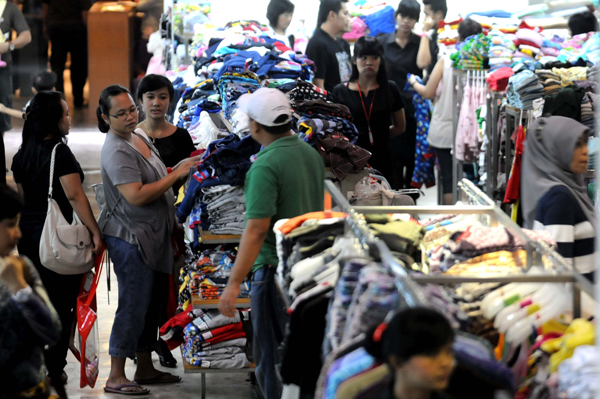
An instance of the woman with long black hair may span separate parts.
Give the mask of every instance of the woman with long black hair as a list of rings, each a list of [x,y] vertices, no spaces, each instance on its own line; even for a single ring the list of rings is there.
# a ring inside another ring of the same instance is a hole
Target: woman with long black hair
[[[45,351],[45,360],[52,383],[61,398],[66,397],[63,385],[67,377],[64,370],[71,332],[70,328],[73,318],[82,275],[61,275],[44,267],[41,263],[39,255],[40,242],[48,207],[49,180],[51,155],[54,148],[59,142],[56,152],[53,186],[53,199],[57,202],[64,217],[71,224],[74,211],[82,222],[90,230],[94,246],[94,253],[98,253],[102,246],[102,237],[83,187],[84,174],[78,162],[66,143],[66,137],[69,133],[70,123],[69,109],[63,95],[58,92],[39,92],[32,100],[26,111],[26,118],[23,129],[22,144],[14,158],[11,168],[20,193],[25,201],[20,220],[20,226],[23,236],[18,246],[19,253],[29,258],[35,266],[63,325],[62,334],[58,343]]]
[[[405,117],[399,88],[393,81],[389,81],[383,57],[384,53],[383,48],[376,38],[368,37],[360,37],[355,44],[351,77],[348,84],[340,84],[334,88],[333,93],[338,100],[349,108],[354,118],[354,122],[359,132],[359,137],[356,144],[372,153],[370,165],[379,171],[389,182],[393,181],[393,173],[392,158],[389,141],[390,137],[396,136],[404,133],[405,127]]]

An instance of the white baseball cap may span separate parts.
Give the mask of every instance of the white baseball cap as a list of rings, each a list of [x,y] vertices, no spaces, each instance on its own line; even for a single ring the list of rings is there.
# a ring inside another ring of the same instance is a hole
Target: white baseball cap
[[[289,101],[284,93],[277,89],[269,88],[261,88],[252,93],[244,94],[238,100],[238,105],[241,110],[248,114],[250,118],[264,126],[271,127],[282,126],[290,122],[292,118],[292,112]]]

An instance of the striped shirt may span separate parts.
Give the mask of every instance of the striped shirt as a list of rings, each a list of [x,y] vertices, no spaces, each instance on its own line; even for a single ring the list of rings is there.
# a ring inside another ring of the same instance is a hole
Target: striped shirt
[[[592,224],[586,217],[578,202],[566,186],[555,186],[546,193],[538,202],[534,224],[534,230],[545,230],[551,233],[558,245],[558,253],[564,257],[580,273],[589,273],[594,271],[595,230]]]

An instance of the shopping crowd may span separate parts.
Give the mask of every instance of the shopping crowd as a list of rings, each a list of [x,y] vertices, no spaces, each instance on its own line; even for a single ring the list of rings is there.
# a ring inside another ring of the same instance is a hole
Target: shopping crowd
[[[136,94],[117,84],[103,89],[96,112],[98,129],[106,135],[100,165],[106,204],[97,221],[83,188],[85,174],[66,141],[71,125],[70,110],[64,95],[63,71],[70,52],[74,107],[84,107],[83,88],[87,78],[86,19],[91,3],[44,0],[44,22],[52,47],[51,70],[37,74],[33,83],[35,95],[23,111],[12,109],[10,53],[30,43],[29,27],[16,4],[0,0],[1,32],[17,32],[14,40],[0,43],[1,58],[7,67],[0,67],[0,134],[11,129],[10,118],[24,118],[21,145],[10,166],[18,190],[0,185],[0,398],[48,398],[51,387],[61,399],[67,398],[65,369],[76,302],[84,273],[62,273],[50,265],[42,248],[53,247],[45,232],[57,222],[48,221],[48,209],[54,202],[64,226],[78,227],[79,250],[96,257],[107,249],[118,280],[118,305],[107,351],[112,365],[104,391],[116,394],[149,394],[146,385],[177,383],[181,377],[155,369],[151,355],[156,350],[163,366],[171,367],[177,362],[157,332],[168,320],[165,307],[169,291],[169,276],[175,273],[172,238],[180,228],[174,211],[178,193],[202,161],[189,131],[167,120],[175,98],[174,84],[164,76],[148,74],[140,81]],[[347,3],[342,0],[321,0],[316,28],[306,47],[306,57],[314,63],[314,91],[328,93],[349,111],[358,134],[356,145],[370,153],[369,164],[397,190],[412,187],[420,114],[414,96],[434,100],[428,140],[439,164],[445,204],[451,204],[452,178],[453,62],[448,51],[438,49],[438,26],[449,12],[445,0],[423,0],[424,10],[416,0],[402,0],[394,13],[396,31],[378,37],[360,36],[352,48],[341,36],[351,29]],[[282,358],[278,350],[290,320],[275,278],[279,260],[274,229],[277,221],[323,210],[325,170],[324,158],[294,132],[294,113],[287,96],[277,89],[264,87],[240,96],[236,104],[248,117],[248,132],[256,147],[261,147],[245,177],[243,193],[245,219],[237,256],[219,299],[219,313],[226,318],[238,318],[235,302],[249,277],[253,336],[253,356],[258,384],[266,399],[282,398],[283,385],[278,368]],[[541,117],[531,128],[523,161],[522,203],[526,227],[550,232],[558,243],[558,252],[587,274],[592,272],[597,215],[581,176],[586,170],[588,128],[571,118]],[[400,312],[369,331],[365,348],[371,356],[388,366],[392,376],[377,397],[391,398],[444,398],[455,363],[452,347],[456,337],[450,322],[436,310],[414,308]],[[271,0],[267,11],[268,35],[293,47],[294,38],[286,34],[296,7],[288,0]],[[458,43],[482,32],[482,24],[467,18],[458,25]],[[125,375],[126,358],[137,359],[135,375]],[[424,13],[423,34],[413,31]],[[2,139],[0,163],[5,163]]]

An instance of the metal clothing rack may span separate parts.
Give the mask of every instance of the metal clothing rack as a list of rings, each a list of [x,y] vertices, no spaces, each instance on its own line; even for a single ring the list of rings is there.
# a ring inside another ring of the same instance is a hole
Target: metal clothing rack
[[[347,225],[348,230],[352,232],[367,251],[371,254],[378,255],[382,262],[389,266],[396,276],[396,285],[399,291],[403,296],[408,306],[414,307],[420,305],[427,304],[427,300],[423,292],[412,280],[408,278],[408,274],[402,266],[398,262],[384,242],[375,237],[359,214],[353,209],[347,200],[337,188],[333,182],[326,180],[325,187],[331,196],[333,201],[341,208],[341,211],[348,214],[345,220]]]
[[[453,134],[452,138],[453,162],[453,200],[454,204],[458,200],[460,192],[459,193],[458,184],[459,180],[463,178],[463,162],[458,160],[455,155],[456,153],[456,139],[464,91],[464,84],[470,81],[481,81],[485,84],[485,70],[466,71],[464,70],[453,70],[453,85],[455,89],[453,92],[453,103],[456,107],[456,112],[453,113]]]
[[[569,264],[551,248],[545,244],[531,241],[521,228],[517,225],[488,197],[470,181],[463,179],[459,185],[463,199],[467,200],[471,205],[425,207],[421,206],[405,207],[399,206],[377,207],[352,207],[332,183],[326,181],[326,189],[330,194],[334,202],[340,206],[344,212],[348,213],[348,226],[365,246],[371,250],[376,245],[383,262],[388,263],[397,276],[410,276],[411,280],[423,284],[457,284],[470,282],[475,283],[517,283],[536,282],[573,283],[573,309],[575,318],[581,317],[581,291],[585,292],[593,298],[594,288],[589,281],[578,273],[573,271]],[[369,229],[365,221],[361,218],[361,214],[386,214],[389,213],[407,213],[416,217],[420,214],[477,214],[489,217],[491,226],[501,224],[526,242],[527,258],[527,267],[535,265],[542,265],[542,255],[552,264],[549,273],[532,275],[526,274],[503,276],[489,276],[489,277],[409,274],[400,266],[384,243],[377,239]],[[411,293],[412,298],[420,298],[423,294],[419,289],[408,283],[405,278],[400,290]],[[411,303],[428,303],[424,301]]]

